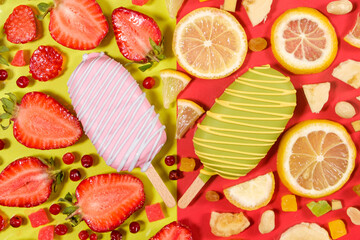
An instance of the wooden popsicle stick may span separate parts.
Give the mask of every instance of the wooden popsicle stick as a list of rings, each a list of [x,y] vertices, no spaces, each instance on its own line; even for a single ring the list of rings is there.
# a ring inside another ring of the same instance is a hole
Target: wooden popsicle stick
[[[176,204],[175,198],[173,196],[170,192],[161,178],[153,166],[154,165],[150,165],[148,169],[145,172],[148,178],[163,200],[166,206],[170,208],[174,207]]]
[[[194,181],[186,191],[183,196],[179,199],[178,203],[178,207],[183,209],[187,207],[206,183],[210,178],[212,176],[208,175],[205,175],[200,173]]]

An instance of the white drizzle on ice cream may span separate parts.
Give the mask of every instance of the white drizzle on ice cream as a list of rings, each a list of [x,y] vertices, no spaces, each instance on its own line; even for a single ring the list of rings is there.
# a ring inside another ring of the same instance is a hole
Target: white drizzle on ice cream
[[[160,123],[158,114],[155,114],[154,107],[147,101],[146,97],[128,71],[119,63],[102,53],[92,53],[83,55],[83,60],[74,71],[68,82],[69,94],[79,119],[82,123],[85,132],[97,150],[100,156],[102,156],[108,165],[120,171],[126,170],[129,171],[136,167],[141,167],[141,171],[146,171],[155,155],[159,152],[166,140],[165,127]]]

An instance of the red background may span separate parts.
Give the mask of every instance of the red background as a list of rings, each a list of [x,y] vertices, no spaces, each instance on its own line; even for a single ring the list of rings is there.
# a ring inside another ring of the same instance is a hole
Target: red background
[[[213,80],[194,79],[184,91],[180,94],[179,98],[192,100],[203,106],[205,110],[209,110],[213,104],[215,99],[221,95],[226,87],[238,76],[245,72],[248,68],[265,64],[269,64],[277,70],[290,77],[293,84],[297,91],[297,106],[294,113],[294,117],[289,121],[287,128],[307,119],[327,119],[339,122],[345,126],[351,135],[359,151],[359,144],[360,133],[355,133],[351,125],[352,121],[360,119],[360,113],[349,119],[341,119],[335,114],[334,109],[336,102],[346,100],[353,104],[358,114],[360,110],[360,102],[355,97],[360,95],[360,91],[331,76],[332,71],[340,62],[350,59],[360,61],[360,49],[351,46],[342,39],[350,31],[355,23],[357,15],[360,11],[360,5],[351,0],[354,6],[352,13],[340,16],[333,15],[326,13],[326,5],[331,0],[274,0],[266,22],[254,27],[253,28],[239,0],[237,10],[234,15],[244,28],[249,39],[257,37],[265,37],[270,44],[271,27],[276,18],[287,9],[303,6],[315,8],[327,16],[335,28],[339,42],[339,49],[336,59],[329,68],[321,73],[309,75],[294,75],[287,71],[277,62],[272,53],[270,46],[266,50],[259,52],[249,52],[243,65],[237,72],[225,79]],[[246,176],[236,180],[226,180],[218,176],[212,177],[187,209],[178,209],[178,219],[192,228],[194,239],[220,239],[211,233],[209,223],[211,211],[226,212],[239,212],[243,211],[229,203],[223,195],[219,202],[208,202],[205,198],[205,191],[215,190],[221,193],[223,189],[248,180],[271,171],[274,172],[276,184],[275,192],[271,201],[267,206],[254,211],[244,211],[252,224],[244,232],[226,239],[279,239],[280,235],[288,228],[300,222],[314,222],[328,230],[328,222],[337,219],[341,219],[345,222],[348,234],[340,239],[360,239],[357,235],[360,231],[360,226],[354,225],[346,214],[346,209],[351,206],[360,207],[359,198],[352,190],[352,186],[360,184],[359,158],[357,156],[355,169],[350,179],[342,189],[328,197],[322,198],[327,200],[338,199],[342,201],[343,209],[330,212],[320,217],[315,217],[305,205],[314,200],[297,196],[298,211],[293,213],[281,212],[281,196],[291,193],[281,184],[276,171],[276,153],[278,145],[277,142],[269,152],[266,158],[261,161],[259,165]],[[302,85],[327,81],[331,83],[329,100],[319,114],[311,113],[302,89]],[[268,209],[273,209],[276,214],[276,223],[275,230],[270,233],[262,235],[258,230],[258,226],[261,214]],[[178,20],[196,8],[209,6],[218,7],[223,4],[223,0],[211,0],[201,3],[196,0],[186,0],[179,12]],[[194,128],[186,134],[184,138],[178,141],[178,157],[196,157],[193,147],[192,140]],[[199,167],[196,172],[184,173],[184,177],[178,181],[178,198],[180,198],[198,174]]]

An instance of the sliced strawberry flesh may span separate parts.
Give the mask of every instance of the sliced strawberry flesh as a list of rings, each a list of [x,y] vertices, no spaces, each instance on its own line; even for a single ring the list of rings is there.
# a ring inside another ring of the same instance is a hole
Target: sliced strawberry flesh
[[[161,41],[161,32],[156,22],[151,18],[141,13],[121,7],[114,10],[112,14],[112,23],[117,44],[121,52],[127,59],[135,61],[142,61],[146,60],[146,56],[152,49],[150,42],[150,38],[158,45]]]
[[[0,205],[6,206],[25,207],[29,207],[36,206],[46,201],[50,195],[53,181],[49,175],[48,166],[43,163],[38,159],[33,157],[27,157],[15,161],[5,168],[0,175]]]
[[[173,222],[163,227],[156,235],[149,239],[152,240],[192,240],[192,234],[189,228],[177,222]]]
[[[78,119],[72,115],[72,114],[53,98],[43,93],[37,92],[32,92],[24,95],[15,120],[14,121],[14,136],[19,142],[30,148],[45,149],[50,149],[66,147],[75,143],[79,139],[82,134],[82,131]]]
[[[4,29],[7,36],[8,41],[15,43],[26,43],[35,39],[36,37],[36,23],[35,16],[31,8],[31,7],[24,5],[20,5],[15,8],[6,21],[4,25]]]
[[[93,231],[102,232],[114,230],[134,212],[143,206],[145,199],[143,184],[139,179],[128,174],[104,174],[88,178],[80,183],[76,190],[76,195],[82,216],[84,220]]]
[[[96,48],[108,32],[109,28],[105,17],[98,3],[94,0],[55,0],[55,7],[51,10],[49,28],[51,36],[59,43],[67,47],[74,49],[86,50]]]
[[[63,59],[61,54],[57,50],[50,46],[45,46],[41,45],[34,51],[30,59],[29,68],[33,78],[42,81],[46,81],[57,77],[62,69]]]
[[[321,49],[325,49],[326,45],[326,40],[324,31],[318,27],[318,24],[310,20],[306,19],[302,19],[289,22],[283,34],[285,41],[285,49],[288,53],[292,53],[296,59],[303,60],[304,58],[308,61],[315,61],[321,57],[322,53]]]

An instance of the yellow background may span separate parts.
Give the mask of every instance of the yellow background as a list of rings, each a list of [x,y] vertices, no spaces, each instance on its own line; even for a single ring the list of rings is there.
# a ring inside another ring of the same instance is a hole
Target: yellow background
[[[176,198],[176,181],[168,181],[168,172],[176,166],[169,167],[164,164],[164,156],[176,154],[176,142],[174,138],[176,117],[174,104],[170,109],[166,110],[162,107],[162,87],[159,75],[159,70],[167,68],[176,68],[176,61],[171,50],[172,33],[176,23],[174,19],[169,19],[164,0],[151,0],[145,5],[140,7],[132,5],[130,0],[97,0],[101,7],[108,21],[110,29],[108,34],[98,48],[91,51],[72,50],[59,44],[52,39],[48,31],[49,15],[40,23],[42,27],[41,38],[27,44],[13,44],[7,41],[3,33],[0,33],[0,44],[9,47],[11,52],[2,54],[10,62],[16,51],[22,49],[27,51],[30,55],[39,45],[50,45],[61,51],[64,58],[63,70],[60,76],[47,82],[42,82],[31,79],[30,84],[27,88],[21,89],[16,86],[16,79],[22,75],[29,76],[29,66],[19,67],[0,65],[0,68],[8,70],[9,78],[5,81],[0,83],[0,97],[5,97],[5,93],[12,92],[20,99],[26,92],[37,91],[44,92],[52,96],[73,112],[71,101],[67,92],[67,87],[66,83],[73,71],[80,62],[84,53],[102,51],[122,63],[127,62],[118,50],[111,25],[111,14],[114,9],[121,6],[131,8],[152,17],[158,24],[165,38],[165,53],[168,58],[144,73],[140,72],[135,64],[127,68],[145,92],[151,104],[155,105],[155,111],[160,113],[160,120],[166,127],[168,140],[163,148],[153,161],[153,164],[172,193]],[[13,208],[0,206],[0,210],[10,218],[15,214],[23,216],[24,222],[20,228],[15,229],[10,226],[0,232],[0,240],[28,240],[37,239],[37,235],[40,228],[32,228],[28,219],[28,214],[42,208],[48,209],[50,205],[56,202],[59,197],[63,197],[68,192],[74,193],[79,182],[72,182],[68,177],[69,171],[74,168],[79,168],[84,178],[103,173],[115,172],[115,170],[107,166],[103,160],[97,155],[96,150],[90,141],[85,135],[74,145],[64,149],[52,150],[42,150],[30,149],[22,145],[15,140],[11,126],[7,131],[0,131],[0,138],[6,140],[6,148],[0,152],[0,170],[4,169],[10,162],[25,156],[33,156],[45,158],[55,157],[57,168],[61,168],[66,174],[64,182],[60,187],[58,192],[52,194],[47,202],[34,208]],[[146,197],[145,205],[160,202],[166,217],[162,220],[151,223],[148,222],[144,209],[140,209],[119,227],[124,239],[147,239],[152,236],[163,226],[172,221],[176,220],[176,207],[170,209],[165,206],[146,176],[140,169],[135,169],[132,173],[144,182]],[[6,19],[15,7],[21,4],[25,4],[35,8],[38,3],[51,1],[35,0],[30,1],[10,0],[0,0],[0,14],[1,18],[0,23],[1,30]],[[56,239],[78,239],[78,233],[82,230],[89,229],[83,221],[80,225],[70,229],[69,233],[63,236],[56,236]],[[95,165],[87,169],[81,167],[80,157],[85,154],[91,154],[95,159]],[[143,89],[141,84],[143,79],[148,76],[153,76],[156,81],[155,87],[150,90]],[[76,160],[74,164],[70,165],[63,164],[61,158],[66,152],[72,152],[76,154]],[[140,232],[133,234],[129,233],[128,226],[131,221],[138,221],[141,226]],[[55,225],[65,222],[65,215],[61,214],[55,216],[48,214],[51,220],[50,224]],[[110,239],[110,233],[102,233],[102,239]],[[2,122],[7,125],[7,120]]]

